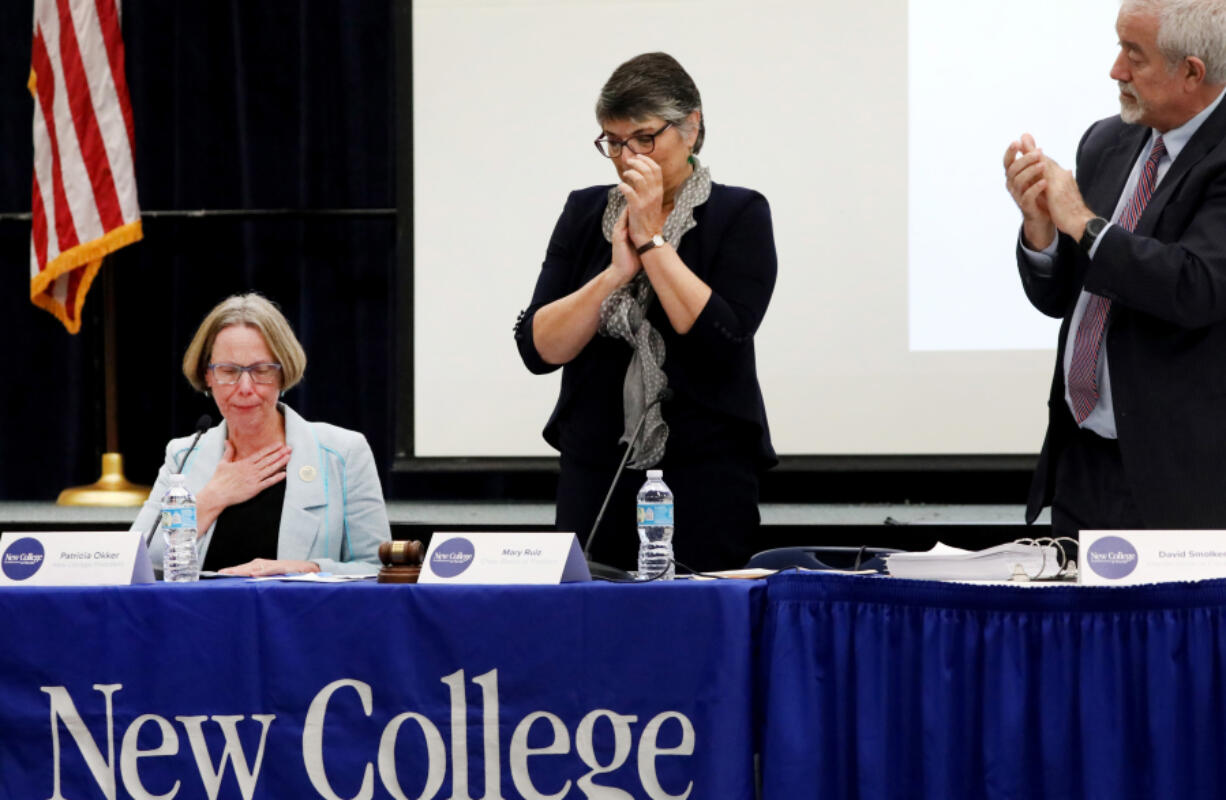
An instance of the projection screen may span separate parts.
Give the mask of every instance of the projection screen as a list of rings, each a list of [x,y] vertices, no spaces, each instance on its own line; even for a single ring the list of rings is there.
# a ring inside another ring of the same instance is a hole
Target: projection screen
[[[1020,217],[1004,188],[1001,159],[1008,142],[1028,130],[1053,158],[1071,167],[1077,141],[1089,122],[1116,112],[1116,87],[1107,75],[1116,49],[1114,0],[1036,0],[1022,9],[998,0],[868,0],[853,4],[783,0],[614,2],[607,0],[418,0],[413,4],[414,268],[414,443],[416,456],[532,456],[552,453],[539,434],[556,398],[558,375],[532,376],[520,362],[510,333],[518,311],[528,303],[550,233],[570,189],[614,181],[613,167],[590,144],[599,131],[592,112],[598,90],[616,65],[641,51],[664,50],[680,59],[702,91],[708,133],[702,156],[715,181],[756,188],[771,202],[780,268],[774,298],[756,340],[760,376],[776,448],[781,455],[1034,454],[1041,442],[1058,323],[1030,308],[1021,291],[1013,256]]]

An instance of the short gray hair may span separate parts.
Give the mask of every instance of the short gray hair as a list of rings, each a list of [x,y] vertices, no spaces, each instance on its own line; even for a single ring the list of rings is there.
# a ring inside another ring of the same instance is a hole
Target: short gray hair
[[[672,56],[662,52],[640,54],[619,66],[605,83],[596,104],[596,116],[599,123],[615,120],[642,120],[652,116],[658,117],[687,133],[691,130],[687,118],[695,110],[700,112],[698,132],[693,149],[695,155],[699,152],[705,138],[705,115],[701,114],[702,106],[699,92],[692,78]]]
[[[1226,0],[1122,0],[1122,10],[1128,12],[1147,12],[1155,14],[1159,21],[1157,46],[1170,66],[1175,67],[1188,57],[1198,57],[1206,67],[1205,82],[1212,85],[1226,83]]]

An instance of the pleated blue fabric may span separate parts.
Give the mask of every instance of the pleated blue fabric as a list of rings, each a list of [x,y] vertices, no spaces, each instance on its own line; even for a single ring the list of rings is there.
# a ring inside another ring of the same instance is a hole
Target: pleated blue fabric
[[[1226,798],[1226,670],[1226,580],[1121,588],[977,586],[793,572],[769,579],[760,641],[762,782],[766,800],[918,798]]]

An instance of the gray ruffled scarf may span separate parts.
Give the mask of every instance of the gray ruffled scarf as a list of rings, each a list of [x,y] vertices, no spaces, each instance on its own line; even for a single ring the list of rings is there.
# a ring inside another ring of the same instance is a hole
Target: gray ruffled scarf
[[[663,337],[646,318],[646,311],[656,295],[645,272],[641,270],[632,280],[609,295],[601,305],[598,333],[625,340],[634,351],[623,384],[624,432],[619,442],[630,443],[645,408],[647,415],[637,445],[632,448],[628,464],[632,469],[647,469],[657,464],[664,454],[668,436],[668,426],[663,420],[658,401],[667,388],[667,378],[662,368],[666,355]],[[711,188],[710,171],[694,159],[694,171],[677,192],[672,209],[664,225],[662,236],[675,250],[684,234],[697,225],[692,212],[709,198]],[[610,189],[601,227],[605,239],[611,242],[615,224],[626,205],[625,199],[615,186]]]

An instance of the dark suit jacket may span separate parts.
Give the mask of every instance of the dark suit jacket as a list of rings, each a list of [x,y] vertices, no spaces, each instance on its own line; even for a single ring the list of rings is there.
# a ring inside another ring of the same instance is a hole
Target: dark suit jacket
[[[694,210],[696,226],[682,237],[678,253],[687,266],[712,288],[712,297],[684,337],[673,330],[657,299],[646,315],[663,337],[666,349],[664,369],[675,397],[661,406],[670,430],[668,457],[701,457],[704,450],[742,449],[761,468],[776,463],[757,375],[753,337],[767,309],[776,278],[776,257],[769,206],[761,193],[714,183],[708,201]],[[625,342],[597,334],[577,357],[564,366],[559,399],[543,433],[546,440],[561,451],[594,464],[616,463],[621,451],[617,443],[623,430],[622,385],[632,351]],[[531,301],[516,326],[517,347],[526,366],[537,374],[558,369],[540,359],[532,340],[532,322],[537,309],[578,289],[611,263],[611,247],[600,231],[609,186],[598,186],[572,192],[556,225]]]
[[[1092,262],[1071,238],[1061,233],[1052,277],[1037,275],[1019,249],[1018,261],[1027,297],[1042,313],[1062,318],[1056,367],[1049,402],[1049,426],[1029,497],[1026,520],[1033,521],[1042,506],[1051,504],[1059,455],[1077,430],[1064,398],[1063,361],[1071,314],[1082,287],[1112,300],[1112,314],[1106,338],[1113,400],[1123,466],[1141,517],[1148,527],[1194,528],[1226,527],[1226,106],[1224,102],[1214,111],[1180,153],[1156,189],[1133,233],[1113,225],[1103,236]],[[1078,146],[1077,178],[1086,203],[1098,215],[1110,219],[1132,167],[1149,138],[1150,130],[1113,117],[1094,124]]]

